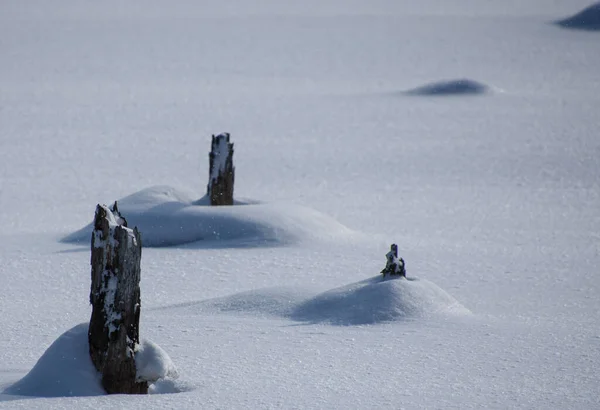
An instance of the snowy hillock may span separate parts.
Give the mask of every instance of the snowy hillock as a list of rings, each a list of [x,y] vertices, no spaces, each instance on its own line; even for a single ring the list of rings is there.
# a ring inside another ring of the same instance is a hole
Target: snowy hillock
[[[572,16],[562,20],[557,21],[556,24],[562,27],[570,29],[591,30],[593,31],[600,30],[600,1],[591,5],[580,12]]]
[[[476,81],[468,79],[454,79],[435,82],[423,85],[405,92],[406,95],[421,96],[440,96],[463,95],[477,95],[487,93],[491,91],[491,87]]]
[[[323,322],[338,325],[350,325],[373,324],[406,319],[427,317],[441,314],[460,315],[469,314],[469,311],[450,295],[430,281],[411,278],[400,278],[386,279],[378,276],[325,292],[298,305],[291,317],[295,320],[310,322]]]
[[[101,384],[101,374],[96,371],[89,355],[88,332],[88,323],[82,323],[67,331],[57,338],[54,342],[43,354],[27,375],[6,389],[3,393],[10,395],[41,397],[94,396],[106,394]],[[158,346],[150,341],[142,340],[136,354],[136,366],[138,370],[138,378],[149,381],[149,384],[157,382],[154,386],[150,386],[150,393],[172,393],[180,391],[172,380],[177,377],[177,370],[168,355]]]
[[[223,297],[163,307],[157,310],[180,314],[226,314],[244,316],[288,318],[295,321],[339,325],[353,325],[372,324],[409,319],[427,318],[438,315],[467,315],[471,312],[450,295],[430,281],[412,278],[406,279],[401,277],[385,278],[378,276],[369,279],[331,290],[315,295],[314,290],[307,289],[276,287],[247,291]]]
[[[200,246],[213,247],[258,247],[283,245],[309,239],[338,239],[351,236],[352,231],[331,218],[312,209],[295,205],[270,204],[253,201],[235,201],[235,206],[210,206],[207,196],[195,201],[189,194],[168,186],[155,186],[140,191],[117,201],[121,214],[127,219],[129,226],[136,226],[141,233],[144,247],[160,247],[180,245],[195,242]],[[63,238],[62,242],[88,244],[93,225],[89,224],[83,228]]]

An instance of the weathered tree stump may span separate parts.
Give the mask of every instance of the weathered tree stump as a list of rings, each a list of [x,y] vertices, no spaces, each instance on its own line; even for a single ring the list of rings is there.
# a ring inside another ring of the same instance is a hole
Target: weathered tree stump
[[[405,263],[403,259],[398,257],[398,248],[396,244],[392,244],[389,251],[386,255],[386,266],[381,272],[383,277],[388,276],[397,276],[406,277]]]
[[[102,385],[108,394],[144,394],[148,393],[148,382],[136,380],[135,348],[139,344],[140,286],[141,238],[137,228],[129,229],[125,220],[120,214],[115,201],[112,210],[100,204],[96,208],[91,245],[91,281],[90,302],[93,307],[88,334],[90,356],[96,368],[102,375]]]
[[[210,199],[211,206],[222,205],[233,205],[233,196],[235,169],[233,165],[233,143],[230,143],[230,133],[222,133],[212,137],[211,150],[209,154],[209,182],[207,188],[207,194]]]

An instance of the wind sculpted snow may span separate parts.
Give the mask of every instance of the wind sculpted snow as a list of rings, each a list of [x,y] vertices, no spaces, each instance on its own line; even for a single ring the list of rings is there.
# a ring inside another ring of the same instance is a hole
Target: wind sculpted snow
[[[314,290],[306,289],[279,287],[267,288],[243,292],[223,297],[203,301],[180,304],[155,309],[158,313],[167,311],[173,314],[213,314],[220,313],[233,315],[288,318],[294,321],[338,325],[355,325],[374,324],[406,320],[423,320],[438,316],[471,315],[470,311],[449,294],[430,281],[413,278],[406,279],[402,278],[385,279],[379,276],[364,280],[315,295]]]
[[[356,233],[329,217],[310,208],[289,204],[271,204],[248,200],[237,200],[233,206],[210,206],[206,197],[194,201],[187,193],[168,186],[155,186],[140,191],[117,201],[120,211],[131,227],[136,226],[142,235],[143,247],[161,247],[181,245],[196,242],[195,247],[266,247],[286,245],[305,240],[348,240]],[[63,238],[62,242],[88,244],[93,225],[89,225]]]

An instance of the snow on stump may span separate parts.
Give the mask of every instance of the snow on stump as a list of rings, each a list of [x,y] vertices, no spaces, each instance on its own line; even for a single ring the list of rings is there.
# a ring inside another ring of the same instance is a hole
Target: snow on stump
[[[381,272],[383,275],[383,277],[390,276],[397,276],[406,277],[405,263],[403,259],[398,257],[398,248],[396,244],[392,244],[389,251],[386,255],[386,266]]]
[[[233,143],[230,142],[230,133],[222,133],[216,136],[212,135],[211,151],[209,154],[209,182],[207,188],[207,195],[210,199],[211,206],[224,205],[233,205],[233,194],[235,169],[233,165]]]
[[[88,331],[89,351],[94,366],[102,375],[102,386],[108,394],[146,394],[148,390],[148,381],[137,379],[135,353],[139,343],[140,287],[141,238],[137,228],[127,228],[127,221],[119,214],[116,201],[111,210],[106,205],[98,205],[96,209],[91,244],[91,284],[90,299],[93,309]]]

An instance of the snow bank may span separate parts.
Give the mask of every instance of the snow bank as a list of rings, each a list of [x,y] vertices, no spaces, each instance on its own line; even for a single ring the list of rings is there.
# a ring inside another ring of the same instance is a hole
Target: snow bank
[[[195,201],[187,194],[168,186],[156,186],[137,192],[118,201],[120,212],[127,220],[130,227],[136,226],[141,233],[143,245],[147,247],[158,247],[180,245],[200,241],[197,246],[216,247],[254,247],[283,245],[304,240],[325,239],[339,239],[351,236],[352,231],[331,218],[311,209],[295,205],[267,204],[250,201],[235,201],[236,206],[208,207],[209,199],[205,197]],[[88,243],[93,228],[91,224],[63,238],[62,242],[73,243]]]
[[[491,87],[476,81],[468,79],[454,79],[430,83],[407,91],[404,94],[419,96],[439,96],[462,95],[477,95],[486,93],[491,91]]]
[[[559,26],[570,29],[591,30],[593,31],[600,30],[600,2],[597,2],[578,13],[568,18],[554,22]]]
[[[326,322],[337,325],[348,325],[373,324],[397,320],[432,316],[441,314],[462,315],[471,313],[455,299],[432,282],[424,280],[398,278],[386,279],[378,276],[373,278],[325,292],[301,304],[296,308],[291,317],[296,320],[311,322]]]
[[[106,394],[101,384],[101,376],[96,370],[89,356],[88,331],[88,323],[83,323],[74,327],[63,334],[46,350],[28,374],[5,390],[3,394],[40,397],[93,396]],[[157,387],[149,389],[151,393],[178,392],[176,385],[170,380],[177,377],[177,370],[168,355],[158,346],[150,341],[142,340],[136,359],[139,379],[147,380],[151,383],[158,381]]]

